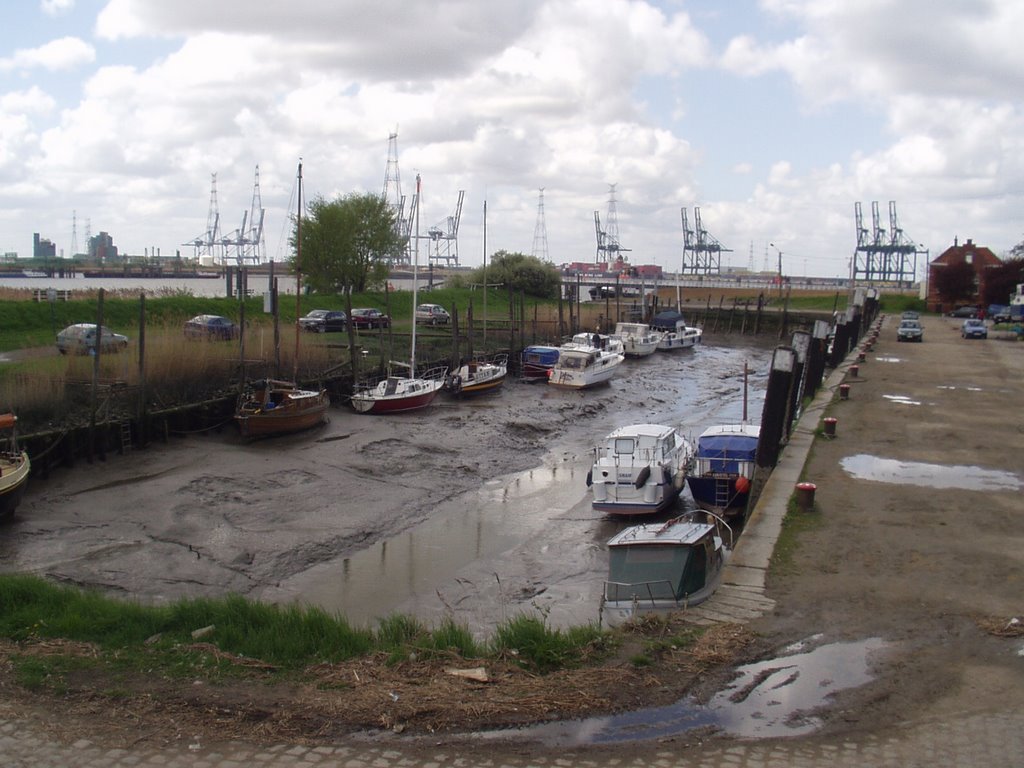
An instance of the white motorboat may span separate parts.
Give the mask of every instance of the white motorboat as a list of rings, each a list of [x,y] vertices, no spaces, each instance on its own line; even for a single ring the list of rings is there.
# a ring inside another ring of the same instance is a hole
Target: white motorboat
[[[662,332],[653,329],[644,323],[624,322],[618,322],[612,335],[623,343],[624,353],[627,357],[643,357],[652,354],[656,351],[663,336]]]
[[[592,507],[596,510],[619,516],[656,514],[671,508],[676,502],[685,485],[686,468],[693,458],[693,446],[673,427],[651,424],[638,424],[619,428],[610,433],[603,444],[595,448],[595,459],[587,478],[592,494]]]
[[[572,341],[562,345],[559,351],[559,359],[552,368],[547,382],[553,386],[574,389],[585,389],[607,382],[612,378],[624,359],[621,343],[602,334],[577,334]],[[589,337],[590,342],[582,341]]]
[[[662,333],[662,337],[657,346],[660,351],[672,351],[678,349],[691,348],[700,344],[702,340],[702,328],[688,325],[681,313],[673,310],[658,313],[652,320],[651,327]]]

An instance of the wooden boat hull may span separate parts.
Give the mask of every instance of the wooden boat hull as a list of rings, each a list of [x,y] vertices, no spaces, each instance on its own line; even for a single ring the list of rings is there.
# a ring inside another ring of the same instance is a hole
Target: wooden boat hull
[[[4,519],[13,515],[22,498],[28,479],[30,471],[30,462],[26,452],[6,452],[0,455],[0,519]]]
[[[478,362],[464,365],[445,378],[444,388],[456,397],[476,395],[495,391],[503,385],[507,375],[507,358],[503,356],[495,362]]]
[[[267,389],[258,387],[252,394],[241,399],[235,415],[235,420],[242,436],[250,438],[272,436],[302,431],[326,422],[330,400],[325,390],[303,390],[278,384]]]

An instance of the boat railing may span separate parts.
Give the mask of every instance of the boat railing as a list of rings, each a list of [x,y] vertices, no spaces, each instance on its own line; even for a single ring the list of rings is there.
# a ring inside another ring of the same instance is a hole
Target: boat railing
[[[649,602],[652,607],[659,601],[669,600],[678,604],[671,581],[666,579],[634,583],[628,583],[605,581],[603,598],[602,602],[620,602],[625,599],[631,600],[635,605]],[[656,588],[657,587],[664,587],[664,591]]]

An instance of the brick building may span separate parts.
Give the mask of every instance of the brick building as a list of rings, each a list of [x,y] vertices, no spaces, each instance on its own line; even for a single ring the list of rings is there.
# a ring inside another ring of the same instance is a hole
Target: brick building
[[[930,262],[928,269],[928,294],[926,298],[926,310],[942,313],[950,311],[955,308],[947,302],[943,302],[936,289],[936,273],[948,266],[967,262],[973,266],[975,274],[975,290],[972,300],[979,303],[984,294],[986,269],[1002,265],[1001,260],[987,247],[975,245],[971,239],[967,239],[961,246],[956,239],[953,245],[945,250],[935,259]]]

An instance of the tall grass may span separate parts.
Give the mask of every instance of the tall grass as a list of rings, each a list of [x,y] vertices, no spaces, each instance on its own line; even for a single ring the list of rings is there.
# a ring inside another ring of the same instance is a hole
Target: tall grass
[[[434,630],[407,616],[393,615],[381,620],[376,630],[351,626],[345,618],[311,606],[262,604],[237,596],[183,600],[164,606],[149,606],[110,598],[93,591],[57,585],[31,575],[0,575],[0,636],[15,641],[57,639],[93,643],[106,653],[147,649],[152,653],[169,652],[194,642],[193,631],[209,628],[202,638],[226,653],[259,660],[283,670],[297,670],[322,662],[337,662],[374,653],[386,653],[393,659],[437,656],[470,659],[490,656],[509,659],[540,673],[577,665],[602,654],[607,636],[595,624],[563,631],[548,628],[543,618],[521,615],[498,626],[492,642],[480,646],[467,628],[446,617]]]

